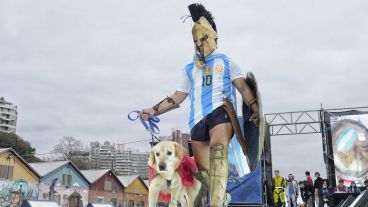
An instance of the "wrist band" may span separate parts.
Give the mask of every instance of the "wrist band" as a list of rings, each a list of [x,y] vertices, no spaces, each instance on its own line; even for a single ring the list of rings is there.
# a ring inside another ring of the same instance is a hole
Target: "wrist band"
[[[257,99],[255,97],[254,99],[248,102],[248,106],[251,107],[251,105],[257,102]]]

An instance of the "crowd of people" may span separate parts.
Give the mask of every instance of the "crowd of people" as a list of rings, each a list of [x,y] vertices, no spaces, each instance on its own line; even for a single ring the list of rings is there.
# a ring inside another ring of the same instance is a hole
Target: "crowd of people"
[[[333,194],[338,193],[349,193],[357,195],[368,188],[368,179],[364,181],[364,186],[358,187],[354,181],[350,182],[350,186],[347,188],[343,179],[339,179],[337,186],[331,186],[328,180],[321,178],[319,171],[314,173],[315,177],[314,182],[311,176],[309,170],[305,172],[306,179],[302,181],[296,181],[294,175],[289,174],[287,179],[280,176],[279,171],[275,170],[275,176],[272,183],[272,189],[274,202],[276,207],[284,207],[286,203],[290,206],[295,207],[300,206],[307,207],[323,207],[328,206],[328,207],[333,205]],[[298,206],[297,200],[300,195],[302,203]]]

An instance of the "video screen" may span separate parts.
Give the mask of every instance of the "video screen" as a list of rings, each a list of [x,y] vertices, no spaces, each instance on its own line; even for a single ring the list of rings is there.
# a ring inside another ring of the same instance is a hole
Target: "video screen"
[[[349,183],[353,181],[358,182],[358,185],[363,186],[364,180],[368,179],[368,113],[361,114],[360,112],[350,112],[346,113],[330,117],[333,153],[335,169],[336,181],[341,178],[347,183]]]

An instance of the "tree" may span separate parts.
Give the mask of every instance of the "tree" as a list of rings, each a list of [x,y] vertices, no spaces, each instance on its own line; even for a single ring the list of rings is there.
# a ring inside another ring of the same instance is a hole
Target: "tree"
[[[53,152],[58,153],[61,155],[60,159],[65,160],[69,160],[75,164],[80,170],[85,170],[89,169],[89,162],[88,155],[90,154],[83,149],[83,146],[82,141],[70,136],[65,136],[61,139],[60,139],[58,144],[54,146],[54,148]]]
[[[22,158],[28,162],[39,162],[42,160],[35,156],[35,148],[33,148],[29,142],[24,140],[23,138],[18,135],[14,133],[2,132],[0,132],[0,148],[13,148]]]

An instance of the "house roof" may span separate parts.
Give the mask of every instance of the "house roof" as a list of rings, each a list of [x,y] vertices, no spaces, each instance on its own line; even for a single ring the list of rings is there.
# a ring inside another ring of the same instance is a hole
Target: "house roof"
[[[123,184],[125,188],[128,188],[130,184],[131,184],[137,179],[139,179],[146,189],[148,190],[148,186],[144,180],[138,175],[127,175],[125,176],[117,176],[118,178]]]
[[[123,176],[117,176],[121,183],[126,187],[130,185],[135,179],[139,178],[139,175],[127,175]]]
[[[44,162],[30,163],[30,164],[42,177],[53,171],[62,166],[70,162],[68,161],[58,161],[54,162]]]
[[[124,176],[117,176],[120,181],[123,185],[124,187],[128,187],[133,181],[137,179],[141,180],[141,181],[145,186],[148,190],[148,186],[146,182],[144,182],[144,180],[138,175],[126,175]]]
[[[80,175],[88,184],[89,186],[90,182],[88,180],[73,163],[74,162],[68,161],[57,161],[53,162],[44,162],[30,163],[30,165],[42,176],[40,177],[44,177],[53,171],[65,165],[70,164]]]
[[[6,151],[12,148],[0,148],[0,154],[1,154]]]
[[[27,161],[23,159],[23,157],[18,154],[14,149],[10,148],[0,148],[0,154],[2,154],[8,151],[9,151],[16,155],[21,161],[25,165],[34,173],[39,177],[41,177],[41,175],[37,172],[38,171],[34,169]]]
[[[104,175],[111,170],[109,169],[95,169],[93,170],[81,170],[81,172],[87,179],[90,183],[94,183],[95,182]]]
[[[81,172],[87,179],[91,184],[94,183],[103,176],[107,173],[110,172],[115,176],[117,180],[121,185],[124,189],[125,186],[114,172],[109,169],[95,169],[91,170],[81,170]]]

